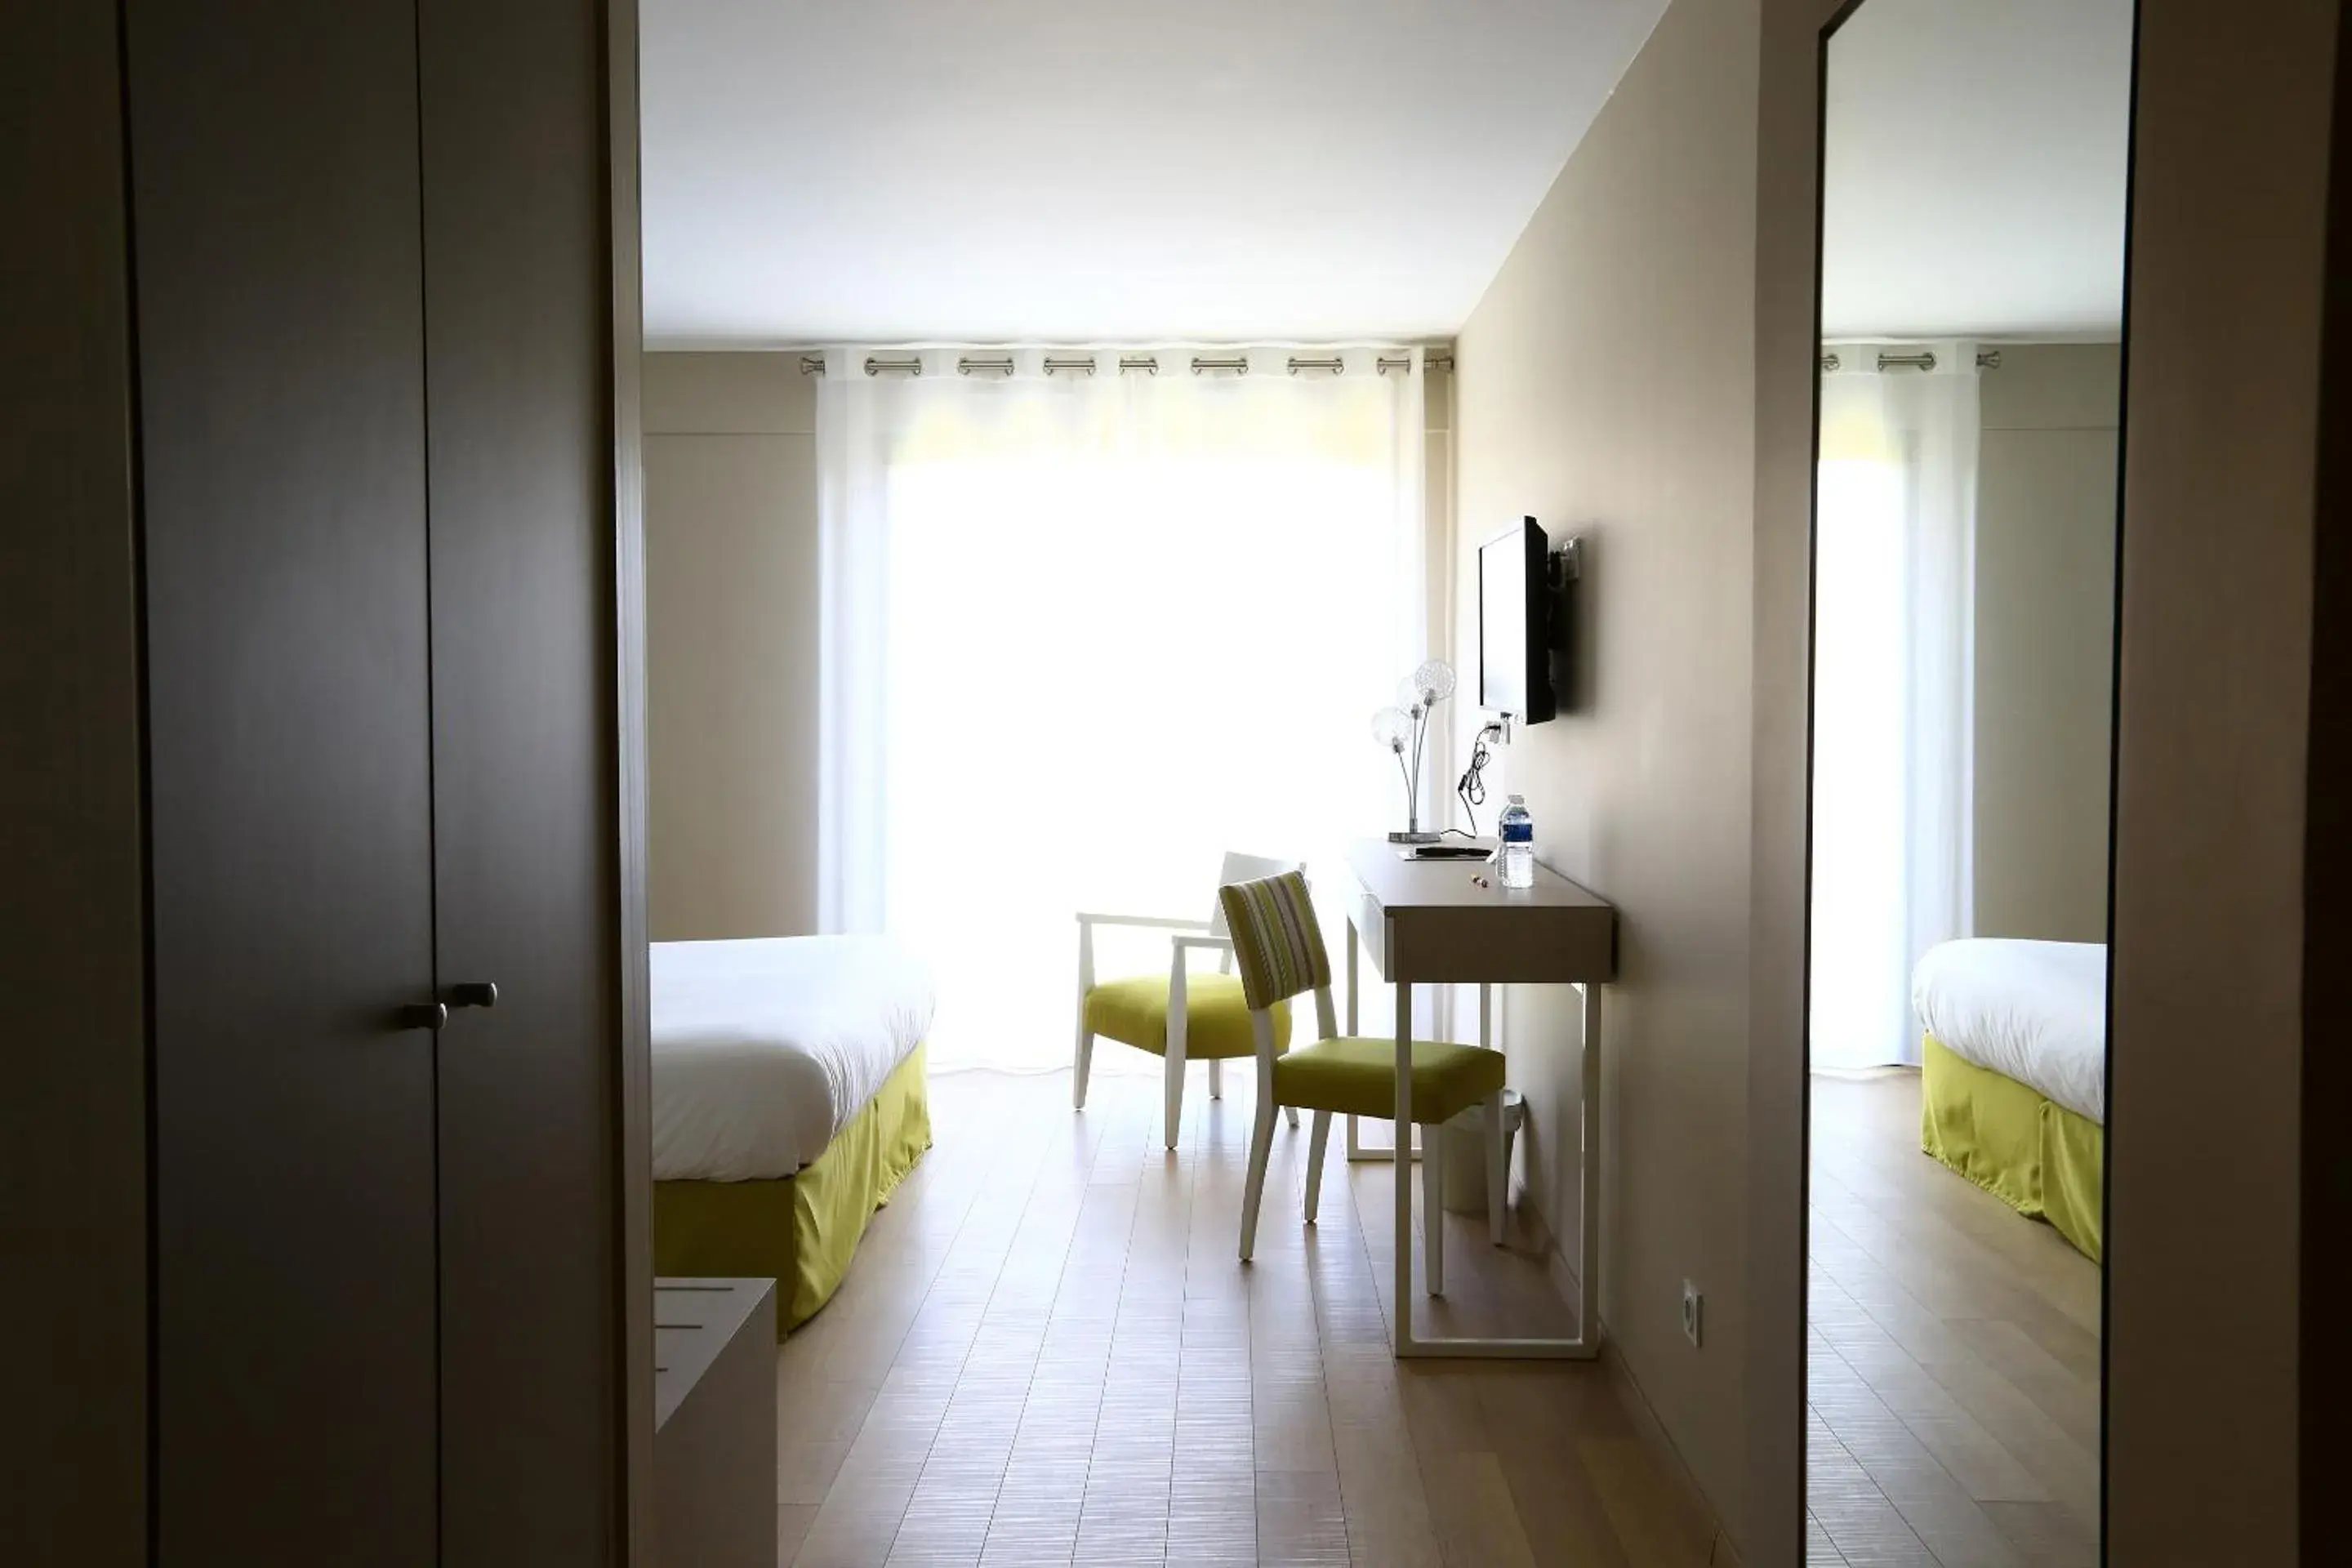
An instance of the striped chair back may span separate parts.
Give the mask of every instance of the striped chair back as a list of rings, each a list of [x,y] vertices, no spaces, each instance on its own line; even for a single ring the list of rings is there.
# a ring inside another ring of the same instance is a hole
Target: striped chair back
[[[1332,976],[1304,874],[1296,870],[1228,885],[1220,889],[1220,904],[1231,934],[1249,1009],[1262,1010],[1299,993],[1328,987]]]
[[[1218,888],[1247,880],[1274,877],[1284,872],[1301,869],[1301,863],[1294,859],[1279,859],[1230,851],[1223,856],[1217,881]],[[1216,937],[1230,937],[1221,898],[1212,909],[1209,933]]]

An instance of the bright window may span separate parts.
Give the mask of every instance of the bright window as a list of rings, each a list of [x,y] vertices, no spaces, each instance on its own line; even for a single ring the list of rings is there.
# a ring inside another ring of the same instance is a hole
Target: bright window
[[[1419,628],[1423,513],[1418,463],[1400,460],[1407,426],[1418,451],[1420,400],[1367,367],[1339,378],[1196,381],[846,386],[846,395],[898,405],[872,413],[867,471],[828,475],[828,525],[872,534],[855,581],[828,585],[844,619],[827,636],[830,696],[881,716],[863,740],[864,773],[835,781],[836,795],[858,787],[872,811],[827,811],[847,831],[838,866],[841,927],[880,927],[913,943],[938,969],[941,1003],[932,1043],[933,1063],[1039,1069],[1067,1065],[1074,1029],[1076,910],[1206,918],[1223,850],[1309,858],[1327,910],[1327,942],[1341,962],[1333,859],[1348,837],[1379,831],[1402,815],[1395,770],[1369,740],[1369,716],[1425,651]],[[1167,937],[1109,935],[1097,944],[1102,976],[1166,970]],[[881,631],[869,640],[845,635],[859,606]]]

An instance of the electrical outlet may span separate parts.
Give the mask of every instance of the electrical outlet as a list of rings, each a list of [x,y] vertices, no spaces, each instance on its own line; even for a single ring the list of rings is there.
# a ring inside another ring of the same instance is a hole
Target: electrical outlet
[[[1683,1331],[1694,1347],[1701,1346],[1703,1329],[1703,1296],[1695,1284],[1686,1279],[1682,1284],[1681,1318]]]

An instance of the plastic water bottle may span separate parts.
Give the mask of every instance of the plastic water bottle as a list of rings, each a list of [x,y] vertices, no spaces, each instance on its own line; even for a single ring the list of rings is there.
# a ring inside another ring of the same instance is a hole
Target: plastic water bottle
[[[1506,888],[1526,889],[1533,886],[1535,867],[1532,817],[1520,795],[1511,794],[1498,822],[1499,848],[1497,854],[1501,881]]]

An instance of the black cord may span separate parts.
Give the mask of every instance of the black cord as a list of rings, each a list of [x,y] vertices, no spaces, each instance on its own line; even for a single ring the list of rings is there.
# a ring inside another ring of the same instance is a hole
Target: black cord
[[[1485,741],[1490,733],[1500,735],[1498,726],[1487,725],[1474,738],[1473,750],[1468,766],[1457,784],[1457,792],[1471,823],[1471,831],[1464,836],[1475,838],[1476,807],[1484,804],[1487,795],[1482,771],[1491,758]]]

